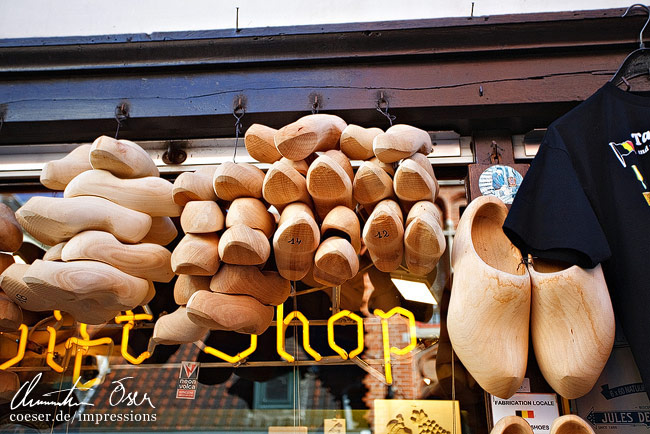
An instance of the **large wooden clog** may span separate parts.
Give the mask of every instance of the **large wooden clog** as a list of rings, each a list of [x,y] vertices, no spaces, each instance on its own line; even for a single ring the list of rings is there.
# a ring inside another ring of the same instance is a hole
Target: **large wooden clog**
[[[198,169],[194,172],[184,172],[177,177],[173,185],[172,193],[173,201],[179,205],[184,206],[191,201],[216,201],[217,199],[213,184],[213,179],[217,166],[206,166]]]
[[[225,218],[218,204],[212,201],[190,201],[185,206],[181,215],[181,227],[185,233],[205,233],[218,232],[224,228]]]
[[[364,206],[373,206],[382,200],[390,198],[394,196],[393,185],[393,181],[389,174],[378,165],[371,161],[365,161],[358,169],[353,182],[353,191],[354,199]]]
[[[61,257],[62,261],[93,260],[108,264],[130,275],[157,282],[169,282],[175,275],[171,267],[171,252],[164,247],[153,243],[135,244],[123,244],[110,233],[99,231],[85,231],[76,235],[67,242],[62,250]]]
[[[89,155],[90,163],[94,169],[100,169],[109,171],[114,175],[121,178],[159,177],[159,171],[154,162],[147,152],[136,143],[126,140],[119,140],[106,136],[100,136],[93,142]]]
[[[528,350],[528,336],[531,296],[530,276],[522,262],[521,253],[509,240],[501,229],[507,213],[507,207],[497,198],[490,196],[481,196],[471,202],[461,217],[454,241],[452,256],[452,266],[455,271],[447,319],[448,333],[454,349],[466,368],[484,390],[501,398],[508,398],[517,391],[523,380],[526,369]]]
[[[361,243],[361,234],[359,218],[353,210],[342,206],[338,206],[330,211],[323,221],[321,227],[321,238],[324,239],[331,235],[343,236],[343,238],[348,238],[356,254],[360,253]]]
[[[363,239],[375,267],[384,272],[391,272],[398,268],[403,259],[404,245],[403,240],[404,232],[403,219],[401,210],[395,201],[388,199],[377,204],[364,226],[363,231]]]
[[[425,201],[416,203],[411,209],[406,220],[406,228],[404,233],[405,261],[410,273],[421,276],[429,274],[436,266],[439,260],[446,248],[446,240],[441,225],[441,214],[435,204]]]
[[[315,208],[319,218],[323,219],[335,207],[341,205],[350,208],[354,208],[355,204],[352,195],[352,182],[347,171],[333,158],[328,155],[320,155],[310,166],[307,176],[307,188],[314,201]]]
[[[209,330],[194,323],[189,318],[185,307],[181,306],[176,310],[169,314],[161,316],[155,323],[152,338],[155,343],[163,345],[173,345],[177,344],[190,343],[201,340],[207,334]]]
[[[242,224],[254,229],[258,229],[262,231],[268,239],[271,237],[275,230],[276,224],[274,216],[269,212],[263,202],[254,198],[240,198],[234,200],[230,205],[226,216],[225,225],[227,229],[238,224]]]
[[[16,213],[16,218],[23,228],[37,240],[46,245],[53,246],[70,238],[80,232],[87,230],[99,230],[109,232],[122,242],[134,243],[140,241],[149,231],[153,220],[149,215],[123,207],[106,199],[91,196],[86,197],[60,198],[33,196]]]
[[[89,157],[89,153],[91,149],[91,145],[85,144],[77,147],[64,157],[62,159],[50,161],[45,164],[40,175],[40,182],[46,187],[52,190],[63,191],[69,182],[80,173],[92,169]]]
[[[291,165],[286,162],[290,160],[284,160],[276,161],[267,172],[263,184],[263,196],[266,201],[272,205],[279,207],[294,202],[312,203],[307,189],[305,177],[300,173]]]
[[[180,216],[182,208],[173,201],[172,192],[173,184],[165,179],[157,177],[148,177],[129,179],[122,179],[105,170],[93,170],[84,172],[73,179],[67,186],[64,192],[64,197],[69,198],[81,196],[95,196],[104,198],[127,208],[147,214],[154,217],[159,216],[166,216],[175,217]]]
[[[558,417],[554,420],[550,430],[550,434],[594,434],[593,428],[583,419],[576,415],[569,414]]]
[[[261,230],[251,228],[243,224],[235,224],[228,228],[222,235],[219,245],[219,256],[222,262],[237,265],[260,265],[265,263],[268,259],[270,255],[270,244],[265,234]]]
[[[247,130],[245,134],[245,146],[250,156],[259,162],[272,164],[282,157],[275,146],[274,140],[274,136],[277,132],[277,130],[261,124],[252,124]]]
[[[533,434],[532,428],[528,422],[523,418],[519,416],[505,416],[500,419],[494,426],[490,432],[490,434]]]
[[[16,218],[14,211],[3,203],[0,203],[0,251],[11,252],[15,252],[20,249],[23,241],[23,234],[22,229]]]
[[[305,203],[291,203],[283,210],[278,227],[274,234],[273,245],[276,266],[281,276],[289,280],[301,280],[306,276],[313,263],[314,254],[320,242],[320,232],[312,211]]]
[[[438,183],[428,158],[422,154],[417,153],[401,162],[396,171],[393,179],[393,183],[395,194],[403,201],[414,201],[427,200],[432,201],[436,199],[439,190]]]
[[[372,144],[375,137],[384,132],[379,128],[364,128],[350,123],[342,132],[340,140],[340,150],[353,160],[366,160],[372,158],[374,155]]]
[[[301,174],[306,177],[309,167],[309,163],[305,160],[299,160],[295,161],[283,157],[279,160],[293,167],[297,171]],[[316,154],[313,154],[311,160],[312,161],[317,158]]]
[[[23,316],[21,308],[11,300],[9,298],[4,292],[0,292],[0,332],[17,331],[23,321]]]
[[[224,162],[216,168],[213,178],[213,188],[218,198],[229,201],[242,197],[262,198],[262,187],[264,179],[264,172],[255,166],[247,163],[240,163]]]
[[[26,264],[22,264],[14,263],[0,274],[0,287],[14,303],[26,310],[36,312],[52,310],[55,304],[48,298],[44,298],[39,296],[31,290],[23,280],[23,277],[30,265]]]
[[[5,403],[11,401],[16,394],[20,388],[20,381],[18,376],[16,372],[9,371],[5,370],[0,370],[0,403]]]
[[[152,223],[148,234],[140,241],[144,243],[153,243],[165,246],[171,242],[177,237],[178,231],[172,220],[166,216],[161,217],[152,217]]]
[[[210,289],[214,292],[236,295],[247,295],[253,297],[263,304],[276,306],[285,302],[289,296],[291,291],[290,282],[282,277],[278,272],[270,271],[261,271],[257,266],[245,266],[224,264],[210,282]]]
[[[66,242],[61,242],[49,248],[41,259],[48,261],[60,261],[62,260],[61,256],[64,245],[65,246]]]
[[[311,154],[318,151],[324,151],[338,148],[341,135],[347,125],[345,121],[338,116],[326,114],[314,114],[305,116],[290,124],[278,130],[274,137],[275,146],[282,155],[287,158],[293,160],[303,160]]]
[[[535,259],[533,267],[529,267],[532,285],[531,334],[536,358],[542,374],[551,387],[559,394],[568,399],[576,399],[588,393],[598,379],[609,357],[614,342],[615,326],[613,309],[601,266],[589,269],[539,259]]]
[[[425,131],[412,126],[401,124],[391,126],[385,133],[377,135],[373,141],[373,150],[376,157],[380,160],[386,163],[392,163],[408,157],[418,152],[428,155],[432,150],[432,142],[429,134]]]
[[[265,332],[272,322],[274,311],[274,307],[264,305],[252,297],[244,295],[235,295],[225,294],[208,291],[197,291],[191,297],[186,306],[188,317],[197,325],[214,330],[225,330],[259,335]]]
[[[10,254],[0,253],[0,273],[4,272],[8,267],[15,263],[15,259],[14,259],[13,255]]]
[[[25,272],[23,280],[36,295],[50,299],[61,305],[61,309],[67,311],[66,305],[75,303],[81,305],[87,301],[94,301],[109,310],[123,310],[132,309],[139,305],[149,293],[150,285],[146,280],[129,275],[107,264],[93,261],[58,262],[37,260]]]
[[[200,276],[213,276],[219,268],[220,262],[219,248],[220,244],[220,237],[215,233],[209,234],[186,234],[174,250],[171,256],[171,262],[172,270],[177,274],[186,274]]]
[[[210,283],[212,276],[201,276],[183,275],[184,274],[178,276],[174,288],[174,299],[177,305],[187,305],[187,302],[193,293],[200,290],[210,290]]]
[[[357,254],[351,244],[347,239],[336,236],[331,236],[323,241],[318,248],[315,254],[314,260],[313,277],[318,283],[329,286],[338,286],[355,276],[359,269],[359,262]]]

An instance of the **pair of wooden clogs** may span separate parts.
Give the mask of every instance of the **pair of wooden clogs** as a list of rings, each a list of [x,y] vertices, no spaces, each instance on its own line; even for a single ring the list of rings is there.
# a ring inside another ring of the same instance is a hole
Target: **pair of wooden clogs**
[[[456,234],[452,254],[454,277],[447,321],[449,335],[454,349],[467,369],[487,392],[502,398],[507,398],[514,394],[523,381],[528,353],[529,325],[538,364],[547,382],[562,396],[573,399],[584,395],[593,387],[611,353],[614,337],[614,319],[612,306],[600,265],[591,270],[536,259],[531,267],[526,267],[520,252],[508,239],[501,229],[508,210],[499,199],[489,196],[481,196],[470,203],[460,220]]]
[[[578,416],[569,414],[556,418],[550,428],[550,434],[594,434],[593,428],[584,420]],[[517,416],[507,416],[500,419],[494,426],[489,434],[533,434],[533,430],[528,422],[524,418]]]
[[[180,216],[181,207],[172,200],[172,184],[161,178],[153,161],[145,151],[135,143],[101,136],[90,146],[81,146],[62,159],[47,163],[40,177],[44,185],[64,191],[64,198],[36,196],[32,198],[16,212],[17,219],[27,232],[43,244],[51,246],[43,260],[38,260],[27,267],[16,267],[2,279],[2,287],[6,285],[33,310],[59,309],[70,313],[79,321],[91,324],[99,324],[107,321],[120,312],[147,303],[156,295],[152,281],[168,282],[174,277],[170,263],[171,253],[163,247],[174,239],[177,232],[170,217]]]

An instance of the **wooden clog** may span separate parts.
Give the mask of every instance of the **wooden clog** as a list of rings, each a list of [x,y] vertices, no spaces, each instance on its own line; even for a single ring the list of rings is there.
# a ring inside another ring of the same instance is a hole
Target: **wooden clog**
[[[614,342],[615,326],[613,309],[604,276],[600,265],[592,269],[584,269],[576,266],[535,259],[533,267],[529,267],[532,285],[531,334],[536,358],[542,374],[551,387],[559,394],[568,399],[576,399],[585,395],[591,390],[598,379],[609,357]]]
[[[123,242],[134,243],[140,241],[149,231],[153,220],[149,215],[123,207],[108,200],[98,197],[91,197],[58,198],[39,196],[33,196],[16,213],[16,218],[23,228],[37,240],[46,245],[53,246],[85,230],[100,230],[112,233],[116,238]]]
[[[471,202],[461,217],[454,241],[452,256],[452,266],[455,271],[447,319],[448,333],[454,349],[463,364],[484,390],[500,398],[509,398],[521,385],[526,369],[528,350],[528,336],[531,294],[530,289],[530,277],[522,261],[521,253],[509,240],[501,229],[507,213],[507,207],[497,197],[481,196]]]
[[[16,218],[14,211],[3,203],[0,203],[0,251],[9,252],[15,252],[20,249],[23,241],[23,234],[22,229]]]
[[[64,157],[62,159],[50,161],[44,165],[40,175],[40,182],[46,187],[52,190],[63,191],[69,182],[80,173],[92,169],[89,157],[89,153],[91,149],[91,145],[85,144],[77,147]]]
[[[314,262],[313,277],[316,281],[324,285],[337,286],[354,277],[357,273],[359,269],[359,263],[357,253],[348,240],[337,236],[332,236],[323,241],[320,245],[315,254]]]
[[[293,167],[297,171],[301,174],[306,177],[309,167],[309,163],[305,160],[300,160],[296,161],[292,160],[283,157],[279,160]],[[312,154],[312,161],[317,158],[316,154]]]
[[[262,198],[262,187],[264,179],[264,172],[260,169],[250,164],[244,163],[240,163],[224,162],[216,168],[213,178],[213,188],[218,198],[229,201],[242,197]]]
[[[395,167],[396,167],[398,163],[387,163],[383,162],[376,157],[372,157],[368,161],[373,163],[384,169],[385,172],[391,176],[391,179],[395,174]]]
[[[429,274],[436,266],[439,260],[446,248],[446,240],[441,225],[441,215],[435,204],[425,201],[416,203],[411,209],[406,220],[406,227],[404,235],[405,257],[405,261],[410,273],[421,276]]]
[[[89,155],[90,163],[94,169],[98,169],[107,170],[117,177],[124,178],[159,177],[159,171],[154,162],[147,152],[136,143],[126,140],[119,140],[106,136],[100,136],[93,142]]]
[[[187,302],[193,293],[200,290],[210,290],[210,286],[211,276],[195,276],[182,274],[177,277],[174,288],[174,299],[177,304],[182,306],[187,304]]]
[[[17,373],[10,371],[4,370],[0,370],[0,403],[4,404],[5,403],[11,401],[16,394],[20,388],[20,381]]]
[[[395,201],[388,199],[377,204],[364,226],[363,231],[363,239],[375,267],[381,271],[390,272],[398,268],[402,261],[404,248],[403,238],[404,234],[403,218],[401,210]]]
[[[190,343],[201,340],[207,334],[209,330],[194,323],[189,318],[185,307],[181,306],[176,310],[169,314],[161,316],[155,323],[152,338],[155,343],[163,345],[173,345],[177,344]]]
[[[353,191],[354,199],[362,205],[371,207],[382,200],[390,198],[394,196],[393,185],[393,181],[386,171],[376,164],[370,161],[365,161],[358,169],[353,182]]]
[[[341,168],[343,169],[348,176],[351,182],[353,181],[354,177],[354,172],[350,161],[348,157],[344,153],[339,150],[330,150],[323,153],[322,155],[325,155],[331,158],[338,163]]]
[[[105,170],[93,170],[84,172],[73,179],[67,186],[64,192],[64,198],[70,198],[80,196],[95,196],[104,198],[130,209],[148,214],[153,217],[160,216],[168,216],[173,217],[180,216],[182,207],[174,203],[172,195],[173,184],[165,179],[157,177],[148,177],[129,179],[122,179]]]
[[[253,297],[263,304],[276,306],[285,302],[289,296],[291,291],[290,282],[282,277],[278,272],[270,271],[261,271],[257,266],[245,266],[224,264],[210,282],[210,289],[214,292],[235,295],[247,295]]]
[[[198,169],[194,172],[184,172],[177,177],[173,185],[172,192],[173,201],[180,206],[184,206],[191,201],[216,201],[217,199],[213,184],[213,179],[217,166],[206,166]]]
[[[76,235],[67,242],[62,250],[61,257],[62,261],[93,260],[108,264],[130,275],[148,280],[160,282],[169,282],[174,276],[171,266],[171,252],[162,246],[153,243],[135,244],[124,244],[117,240],[112,234],[101,231],[85,231]]]
[[[430,163],[427,158],[422,154],[416,154],[406,159],[402,160],[395,173],[393,180],[394,191],[400,200],[413,202],[423,200],[433,201],[437,197],[439,189],[437,181]]]
[[[4,293],[0,291],[0,332],[9,332],[18,330],[23,321],[22,309],[17,305]]]
[[[172,270],[177,274],[186,274],[200,276],[211,276],[215,274],[219,267],[220,263],[220,257],[219,253],[220,239],[216,233],[208,234],[186,234],[174,250],[171,257],[171,262]]]
[[[138,306],[143,306],[151,302],[156,295],[156,290],[153,281],[149,280],[148,283],[149,284],[149,288],[147,294],[144,299],[140,302]]]
[[[308,206],[302,203],[291,203],[283,210],[278,227],[273,238],[273,246],[276,266],[281,276],[289,280],[301,280],[306,276],[313,263],[314,254],[320,242],[320,232],[312,211]]]
[[[323,221],[321,227],[321,238],[325,239],[331,234],[349,238],[349,240],[356,254],[360,253],[361,243],[360,224],[359,219],[354,211],[348,208],[342,206],[338,206],[330,211]]]
[[[0,287],[11,300],[23,309],[36,312],[52,310],[55,304],[48,298],[40,297],[31,290],[23,280],[23,277],[30,265],[26,264],[20,264],[16,263],[7,268],[0,276]]]
[[[224,294],[208,291],[197,291],[191,297],[186,306],[187,314],[191,321],[200,326],[215,330],[225,330],[259,335],[265,332],[272,322],[274,311],[274,307],[264,305],[252,297],[244,295],[236,295]]]
[[[274,217],[267,209],[263,202],[254,198],[240,198],[234,200],[230,205],[226,216],[225,225],[227,229],[238,224],[242,224],[254,229],[260,229],[268,239],[273,235],[276,225]]]
[[[225,218],[218,204],[212,201],[192,201],[187,203],[184,208],[180,218],[182,230],[186,233],[204,233],[217,232],[223,229],[225,224]]]
[[[267,172],[263,184],[263,197],[269,203],[277,207],[285,205],[294,202],[312,203],[307,189],[305,177],[300,173],[291,165],[286,163],[287,159],[274,162]]]
[[[373,141],[373,152],[378,159],[386,163],[392,163],[408,157],[418,152],[428,155],[432,150],[432,143],[429,134],[425,131],[409,125],[398,124],[391,127],[384,133],[377,135]]]
[[[13,255],[10,254],[0,253],[0,273],[4,272],[8,267],[15,263],[15,259],[14,259]]]
[[[375,137],[384,132],[379,128],[364,128],[350,123],[342,132],[340,140],[340,150],[353,160],[366,160],[373,157],[374,155],[372,144]]]
[[[554,420],[550,430],[550,434],[594,434],[593,428],[583,419],[576,415],[568,414],[559,417]]]
[[[282,157],[275,146],[274,137],[278,130],[259,124],[252,124],[247,130],[245,134],[245,146],[250,156],[259,162],[272,164]]]
[[[352,182],[346,170],[334,159],[327,155],[320,155],[310,166],[307,176],[307,188],[314,201],[317,214],[322,219],[335,207],[341,205],[350,208],[354,208],[355,204],[352,195]]]
[[[533,431],[529,423],[523,418],[519,416],[505,416],[500,419],[494,426],[490,432],[490,434],[533,434]]]
[[[172,220],[166,216],[161,217],[152,217],[152,222],[151,227],[148,233],[141,241],[143,243],[152,243],[165,246],[174,240],[178,236],[178,231]]]
[[[49,248],[41,259],[48,261],[60,261],[62,260],[61,255],[64,245],[65,247],[66,242],[61,242]]]
[[[53,300],[63,310],[70,312],[66,305],[71,304],[78,304],[83,305],[87,300],[99,303],[107,310],[123,310],[132,309],[139,305],[149,293],[150,285],[146,280],[129,275],[107,264],[93,261],[58,262],[37,260],[25,272],[23,280],[36,295]]]
[[[338,148],[341,135],[347,125],[345,121],[338,116],[326,114],[311,114],[303,117],[292,123],[281,128],[274,136],[274,143],[280,154],[289,159],[294,160],[303,160],[311,154],[318,151],[324,151]]]
[[[219,245],[219,255],[222,262],[237,265],[260,265],[265,263],[268,259],[270,255],[270,243],[263,231],[257,229],[253,229],[248,226],[241,224],[235,224],[228,228],[222,235]]]

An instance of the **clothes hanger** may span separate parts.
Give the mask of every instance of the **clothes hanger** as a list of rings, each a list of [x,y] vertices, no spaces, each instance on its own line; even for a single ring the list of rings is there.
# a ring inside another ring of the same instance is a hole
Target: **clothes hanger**
[[[628,80],[644,75],[650,75],[650,49],[645,47],[643,40],[643,34],[650,21],[650,10],[647,5],[639,4],[634,4],[628,8],[622,16],[625,17],[634,7],[643,7],[648,14],[648,18],[641,30],[639,35],[640,47],[629,54],[614,75],[609,81],[617,86],[623,83],[627,86],[627,92],[631,87]]]

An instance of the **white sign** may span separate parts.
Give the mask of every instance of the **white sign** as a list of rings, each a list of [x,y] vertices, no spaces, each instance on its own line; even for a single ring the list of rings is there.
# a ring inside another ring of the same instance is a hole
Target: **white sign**
[[[503,399],[492,396],[491,401],[493,420],[495,424],[502,418],[506,416],[522,416],[531,426],[535,434],[549,434],[552,423],[559,415],[557,399],[555,394],[516,393],[508,399]]]

